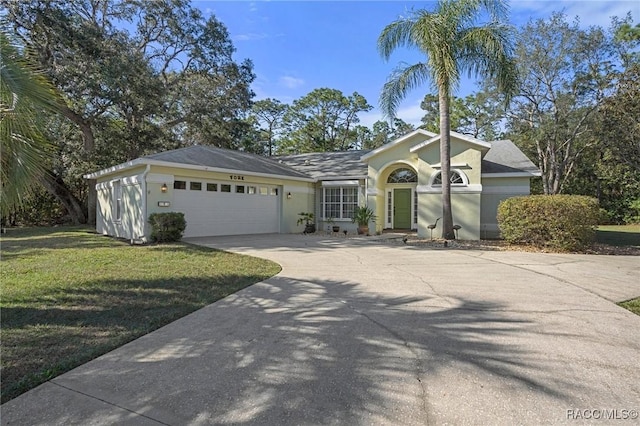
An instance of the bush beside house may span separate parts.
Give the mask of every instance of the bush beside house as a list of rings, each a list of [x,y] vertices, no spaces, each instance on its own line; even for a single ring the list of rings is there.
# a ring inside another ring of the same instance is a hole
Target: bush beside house
[[[537,247],[565,251],[578,250],[589,246],[595,239],[595,231],[601,215],[597,200],[591,197],[570,195],[536,195],[510,198],[501,202],[498,208],[498,223],[503,238],[510,243],[520,243],[531,244]]]
[[[186,223],[184,213],[178,212],[169,212],[165,213],[154,213],[150,215],[148,221],[151,226],[151,233],[150,237],[152,242],[175,242],[180,240],[186,227]]]

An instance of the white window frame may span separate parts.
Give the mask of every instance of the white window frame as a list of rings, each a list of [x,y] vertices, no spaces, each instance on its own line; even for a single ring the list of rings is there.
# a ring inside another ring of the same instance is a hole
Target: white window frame
[[[122,183],[120,180],[112,181],[112,214],[114,222],[122,222]]]
[[[327,200],[327,190],[338,191],[338,201],[333,201],[330,203],[337,206],[339,215],[330,217],[336,221],[348,221],[352,220],[352,216],[345,214],[345,207],[350,204],[353,208],[352,211],[360,204],[360,189],[358,185],[347,185],[335,186],[332,185],[328,186],[323,186],[321,196],[321,219],[326,220],[330,218],[326,214]],[[355,201],[345,201],[346,196],[352,196],[355,195]],[[345,194],[346,190],[355,192],[355,194]]]
[[[468,186],[469,182],[467,175],[459,169],[450,169],[450,173],[455,173],[460,177],[463,182],[461,183],[450,183],[451,186],[459,187]],[[434,183],[437,177],[441,175],[441,170],[438,170],[431,175],[429,182],[429,186],[434,187],[440,187],[443,185],[440,183]]]

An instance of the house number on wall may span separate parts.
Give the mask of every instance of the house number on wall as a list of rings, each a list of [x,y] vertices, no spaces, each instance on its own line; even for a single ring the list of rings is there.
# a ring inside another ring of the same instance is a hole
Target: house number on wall
[[[230,180],[244,180],[244,176],[238,175],[230,175]]]

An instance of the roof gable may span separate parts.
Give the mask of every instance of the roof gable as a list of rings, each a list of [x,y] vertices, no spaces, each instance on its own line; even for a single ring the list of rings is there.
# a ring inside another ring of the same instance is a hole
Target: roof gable
[[[492,145],[488,142],[483,141],[473,137],[455,132],[450,132],[450,136],[454,139],[460,140],[470,144],[480,149],[485,151],[490,149]],[[423,142],[412,147],[409,151],[413,153],[428,146],[432,144],[439,143],[441,135],[435,135],[435,136]]]
[[[362,161],[366,161],[371,158],[382,153],[399,145],[411,139],[417,135],[421,135],[430,139],[437,135],[436,134],[423,129],[419,128],[396,139],[374,150],[369,152],[361,157]]]

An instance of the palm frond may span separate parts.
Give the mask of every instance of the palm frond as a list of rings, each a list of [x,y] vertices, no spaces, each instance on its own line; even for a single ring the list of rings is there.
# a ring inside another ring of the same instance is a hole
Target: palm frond
[[[57,111],[61,101],[54,88],[39,71],[25,58],[8,34],[0,32],[0,55],[2,59],[0,66],[0,160],[1,198],[0,209],[3,214],[20,205],[32,186],[46,173],[47,163],[52,156],[52,145],[43,135],[45,111]]]
[[[382,112],[388,118],[393,118],[401,101],[405,98],[407,93],[427,82],[432,80],[429,64],[419,63],[407,66],[402,65],[395,69],[383,87],[379,101]]]
[[[495,79],[499,89],[509,97],[514,93],[517,82],[517,74],[513,56],[514,46],[512,41],[514,37],[514,29],[509,25],[493,22],[483,26],[469,28],[460,33],[459,44],[459,55],[457,59],[462,70],[466,71],[471,76],[478,76],[488,79]]]
[[[385,27],[378,38],[377,45],[378,51],[385,60],[388,60],[393,51],[402,46],[409,46],[411,43],[411,30],[415,24],[415,17],[413,16],[406,18],[401,18],[393,22]]]

